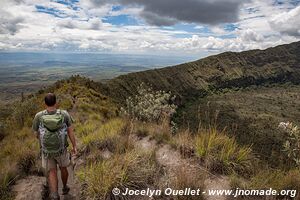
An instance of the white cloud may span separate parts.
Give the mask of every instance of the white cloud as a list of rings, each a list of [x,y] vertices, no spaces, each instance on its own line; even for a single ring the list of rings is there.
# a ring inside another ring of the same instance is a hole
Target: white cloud
[[[13,35],[21,29],[22,27],[21,23],[23,22],[23,18],[19,17],[20,16],[15,16],[7,12],[3,11],[1,15],[0,16],[0,34],[11,34]]]
[[[92,30],[98,30],[102,27],[102,23],[101,19],[97,18],[92,18],[87,21],[77,20],[75,20],[71,18],[66,18],[68,19],[63,19],[58,22],[58,26],[64,28],[75,29]]]
[[[217,26],[213,26],[212,28],[211,26],[211,31],[215,34],[221,35],[226,34],[226,30],[225,32],[224,28]]]
[[[253,0],[251,3],[245,4],[245,7],[241,10],[237,30],[225,31],[222,25],[218,26],[205,26],[198,24],[195,29],[200,32],[190,32],[172,27],[165,28],[161,28],[154,26],[144,25],[142,22],[137,25],[118,26],[102,22],[106,16],[128,15],[134,18],[139,22],[139,17],[142,8],[134,7],[124,7],[121,9],[113,10],[111,5],[107,4],[103,6],[95,8],[87,1],[81,1],[76,5],[80,9],[72,9],[70,6],[44,0],[28,0],[18,1],[0,0],[0,50],[55,50],[78,51],[106,51],[128,53],[146,53],[150,54],[157,53],[174,53],[182,55],[194,54],[201,55],[226,51],[239,51],[256,48],[260,49],[280,44],[296,41],[299,31],[299,7],[292,9],[282,6],[275,9],[270,0],[264,1]],[[66,18],[59,18],[47,13],[37,12],[36,5],[58,10]],[[247,9],[255,7],[257,11],[252,13],[248,13]],[[212,33],[201,32],[207,27]],[[231,36],[227,36],[230,32]]]
[[[251,41],[258,42],[262,42],[264,38],[264,36],[251,29],[245,29],[247,30],[238,31],[240,32],[240,36],[242,40],[242,41],[249,42],[253,42]]]
[[[281,33],[293,36],[300,36],[300,6],[297,7],[289,11],[278,14],[272,17],[269,22],[270,22],[271,27],[275,30],[281,32]]]

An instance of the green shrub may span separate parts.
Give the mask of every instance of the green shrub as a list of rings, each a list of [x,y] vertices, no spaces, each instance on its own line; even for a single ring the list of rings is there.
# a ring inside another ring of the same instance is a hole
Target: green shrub
[[[168,118],[175,113],[177,107],[173,103],[175,96],[173,96],[169,93],[164,91],[155,91],[151,88],[142,83],[138,88],[137,94],[133,96],[126,99],[126,106],[121,109],[122,113],[131,118],[136,119],[142,121],[152,122],[156,122],[160,121],[166,117]]]
[[[279,125],[279,127],[287,133],[287,139],[285,143],[284,142],[283,150],[288,158],[294,163],[294,165],[300,168],[300,130],[297,126],[290,122],[285,123],[283,122],[282,121]]]

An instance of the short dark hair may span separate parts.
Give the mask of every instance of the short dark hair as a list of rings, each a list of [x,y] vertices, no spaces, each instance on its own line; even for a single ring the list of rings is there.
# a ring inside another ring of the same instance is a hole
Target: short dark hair
[[[45,96],[44,101],[45,99],[45,104],[48,106],[54,106],[56,103],[56,95],[53,93],[49,93]]]

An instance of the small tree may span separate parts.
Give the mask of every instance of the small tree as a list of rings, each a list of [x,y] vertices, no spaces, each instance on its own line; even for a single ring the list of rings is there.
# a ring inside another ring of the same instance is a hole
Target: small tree
[[[170,118],[176,111],[177,106],[172,103],[174,100],[175,96],[172,96],[170,92],[161,91],[154,91],[151,87],[147,87],[143,82],[137,89],[137,94],[133,96],[126,99],[126,104],[125,108],[121,108],[122,112],[126,115],[133,119],[140,120],[146,122],[158,122],[163,120],[166,118]]]
[[[279,124],[279,128],[285,131],[288,135],[288,137],[285,143],[284,142],[283,150],[291,160],[295,163],[297,167],[300,167],[300,132],[299,127],[290,122],[282,122]]]

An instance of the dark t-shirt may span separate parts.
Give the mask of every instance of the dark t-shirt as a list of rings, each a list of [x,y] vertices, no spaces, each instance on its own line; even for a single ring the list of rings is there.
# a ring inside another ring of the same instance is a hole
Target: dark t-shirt
[[[33,131],[38,132],[39,127],[40,123],[40,118],[45,114],[45,110],[43,111],[41,111],[36,114],[33,120],[33,123],[32,127]],[[64,118],[65,122],[64,123],[68,126],[66,127],[70,127],[72,125],[73,121],[72,117],[70,115],[67,111],[63,110],[61,110],[61,112],[64,116]],[[47,110],[47,114],[54,114],[58,111],[56,109],[55,111],[49,112]]]

